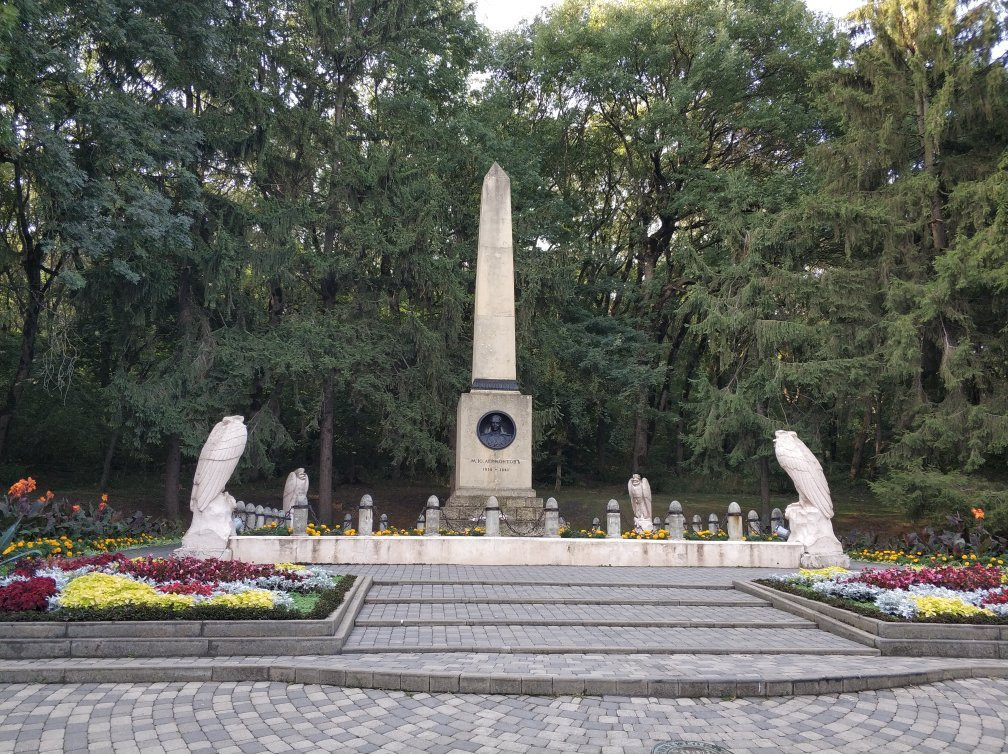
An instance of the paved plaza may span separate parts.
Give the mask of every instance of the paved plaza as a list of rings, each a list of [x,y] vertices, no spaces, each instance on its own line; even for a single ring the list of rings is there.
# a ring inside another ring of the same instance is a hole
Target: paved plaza
[[[389,692],[294,684],[247,683],[11,685],[0,688],[0,752],[142,752],[146,754],[181,751],[232,752],[392,751],[405,752],[650,752],[657,743],[686,740],[715,743],[736,754],[774,752],[1000,752],[1005,744],[1005,711],[1008,707],[1008,682],[975,679],[883,691],[773,699],[698,699],[664,700],[618,696],[590,697],[549,697]]]
[[[878,656],[875,649],[828,632],[732,587],[733,580],[758,578],[771,572],[743,569],[405,566],[336,566],[332,569],[373,579],[342,654],[285,656],[104,658],[79,657],[0,660],[0,752],[90,751],[95,752],[247,752],[322,751],[483,752],[507,751],[648,752],[661,743],[689,741],[715,744],[730,752],[1004,751],[1008,702],[1008,661]]]

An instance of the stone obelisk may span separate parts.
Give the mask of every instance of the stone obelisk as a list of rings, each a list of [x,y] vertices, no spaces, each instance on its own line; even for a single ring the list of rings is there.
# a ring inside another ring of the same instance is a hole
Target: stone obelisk
[[[510,178],[495,162],[485,177],[482,188],[476,278],[472,375],[471,390],[460,396],[457,413],[455,470],[453,492],[445,506],[444,517],[454,525],[468,525],[483,512],[489,495],[497,498],[506,524],[501,526],[502,534],[540,534],[542,502],[532,487],[532,397],[520,393],[517,380],[515,332],[514,268],[511,214]]]

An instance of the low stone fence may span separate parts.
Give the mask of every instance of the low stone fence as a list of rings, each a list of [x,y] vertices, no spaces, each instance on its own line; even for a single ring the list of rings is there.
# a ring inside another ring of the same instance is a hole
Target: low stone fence
[[[376,517],[372,496],[364,495],[359,503],[356,533],[351,536],[308,536],[296,529],[291,536],[232,537],[230,547],[233,558],[247,562],[271,563],[278,562],[361,564],[385,563],[418,564],[656,566],[799,568],[803,546],[780,541],[745,541],[746,536],[764,534],[756,511],[750,511],[744,526],[740,506],[732,501],[722,520],[713,512],[704,520],[694,515],[692,531],[687,531],[680,503],[672,501],[665,523],[668,538],[623,538],[619,501],[607,501],[605,534],[595,519],[596,537],[562,537],[564,525],[556,499],[546,499],[543,510],[544,537],[502,536],[503,515],[495,497],[488,497],[484,514],[471,524],[486,527],[482,536],[443,536],[440,500],[431,495],[416,525],[422,536],[388,536],[375,534],[389,529],[387,514]],[[780,526],[784,519],[776,508],[770,526]],[[349,513],[343,523],[344,532],[354,527]],[[653,530],[663,529],[661,520],[654,518]]]
[[[280,536],[232,537],[230,547],[234,558],[246,562],[270,563],[281,562],[353,564],[581,565],[590,566],[676,566],[774,568],[797,569],[804,548],[798,543],[776,542],[595,539],[547,537],[435,536],[357,536]]]
[[[239,501],[235,505],[234,517],[237,531],[258,529],[275,522],[279,525],[287,520],[288,516],[283,510]]]
[[[657,515],[653,520],[653,530],[663,529],[668,532],[668,540],[685,540],[689,533],[725,537],[730,541],[742,541],[749,537],[777,534],[786,537],[785,518],[779,508],[773,508],[768,528],[764,526],[756,510],[749,510],[744,521],[741,509],[737,502],[730,502],[723,517],[711,512],[705,517],[695,514],[691,523],[687,523],[680,502],[674,499],[670,504],[664,522]],[[376,521],[373,498],[365,493],[359,504],[356,531],[359,536],[370,536],[376,532],[389,529],[388,517],[383,512]],[[493,537],[508,534],[507,530],[501,526],[505,517],[496,498],[492,496],[487,499],[483,514],[465,523],[484,528],[487,536]],[[415,528],[427,536],[439,536],[444,522],[439,499],[433,495],[428,498],[424,509],[418,517]],[[604,530],[599,518],[594,519],[593,530],[605,533],[605,538],[616,539],[623,537],[622,520],[619,502],[611,498],[606,505]],[[559,537],[567,525],[560,513],[558,502],[551,497],[544,502],[543,515],[545,538]],[[343,529],[347,530],[354,527],[352,514],[347,513],[342,523]]]

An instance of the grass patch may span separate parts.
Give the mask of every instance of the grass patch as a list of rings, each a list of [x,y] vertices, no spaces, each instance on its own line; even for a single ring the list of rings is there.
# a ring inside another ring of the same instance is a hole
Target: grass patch
[[[294,604],[292,608],[303,615],[311,614],[318,603],[320,598],[320,594],[315,592],[305,594],[295,593],[291,595]]]

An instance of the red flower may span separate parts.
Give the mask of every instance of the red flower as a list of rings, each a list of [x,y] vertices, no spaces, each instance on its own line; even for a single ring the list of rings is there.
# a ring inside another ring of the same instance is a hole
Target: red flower
[[[52,578],[44,577],[34,577],[24,581],[15,581],[4,587],[0,587],[0,612],[37,611],[42,611],[46,609],[48,604],[48,598],[56,594],[56,584]]]
[[[20,498],[28,495],[36,489],[36,483],[34,479],[30,477],[20,480],[10,487],[8,494],[8,498]]]
[[[868,569],[847,581],[865,583],[889,589],[905,589],[911,585],[925,584],[963,591],[971,591],[979,589],[992,589],[1001,585],[1001,570],[997,567],[976,564],[968,567],[945,566],[934,568],[924,568],[919,570],[895,567],[882,570]]]
[[[75,504],[71,506],[71,512],[75,514],[80,512],[81,508],[80,505]]]

